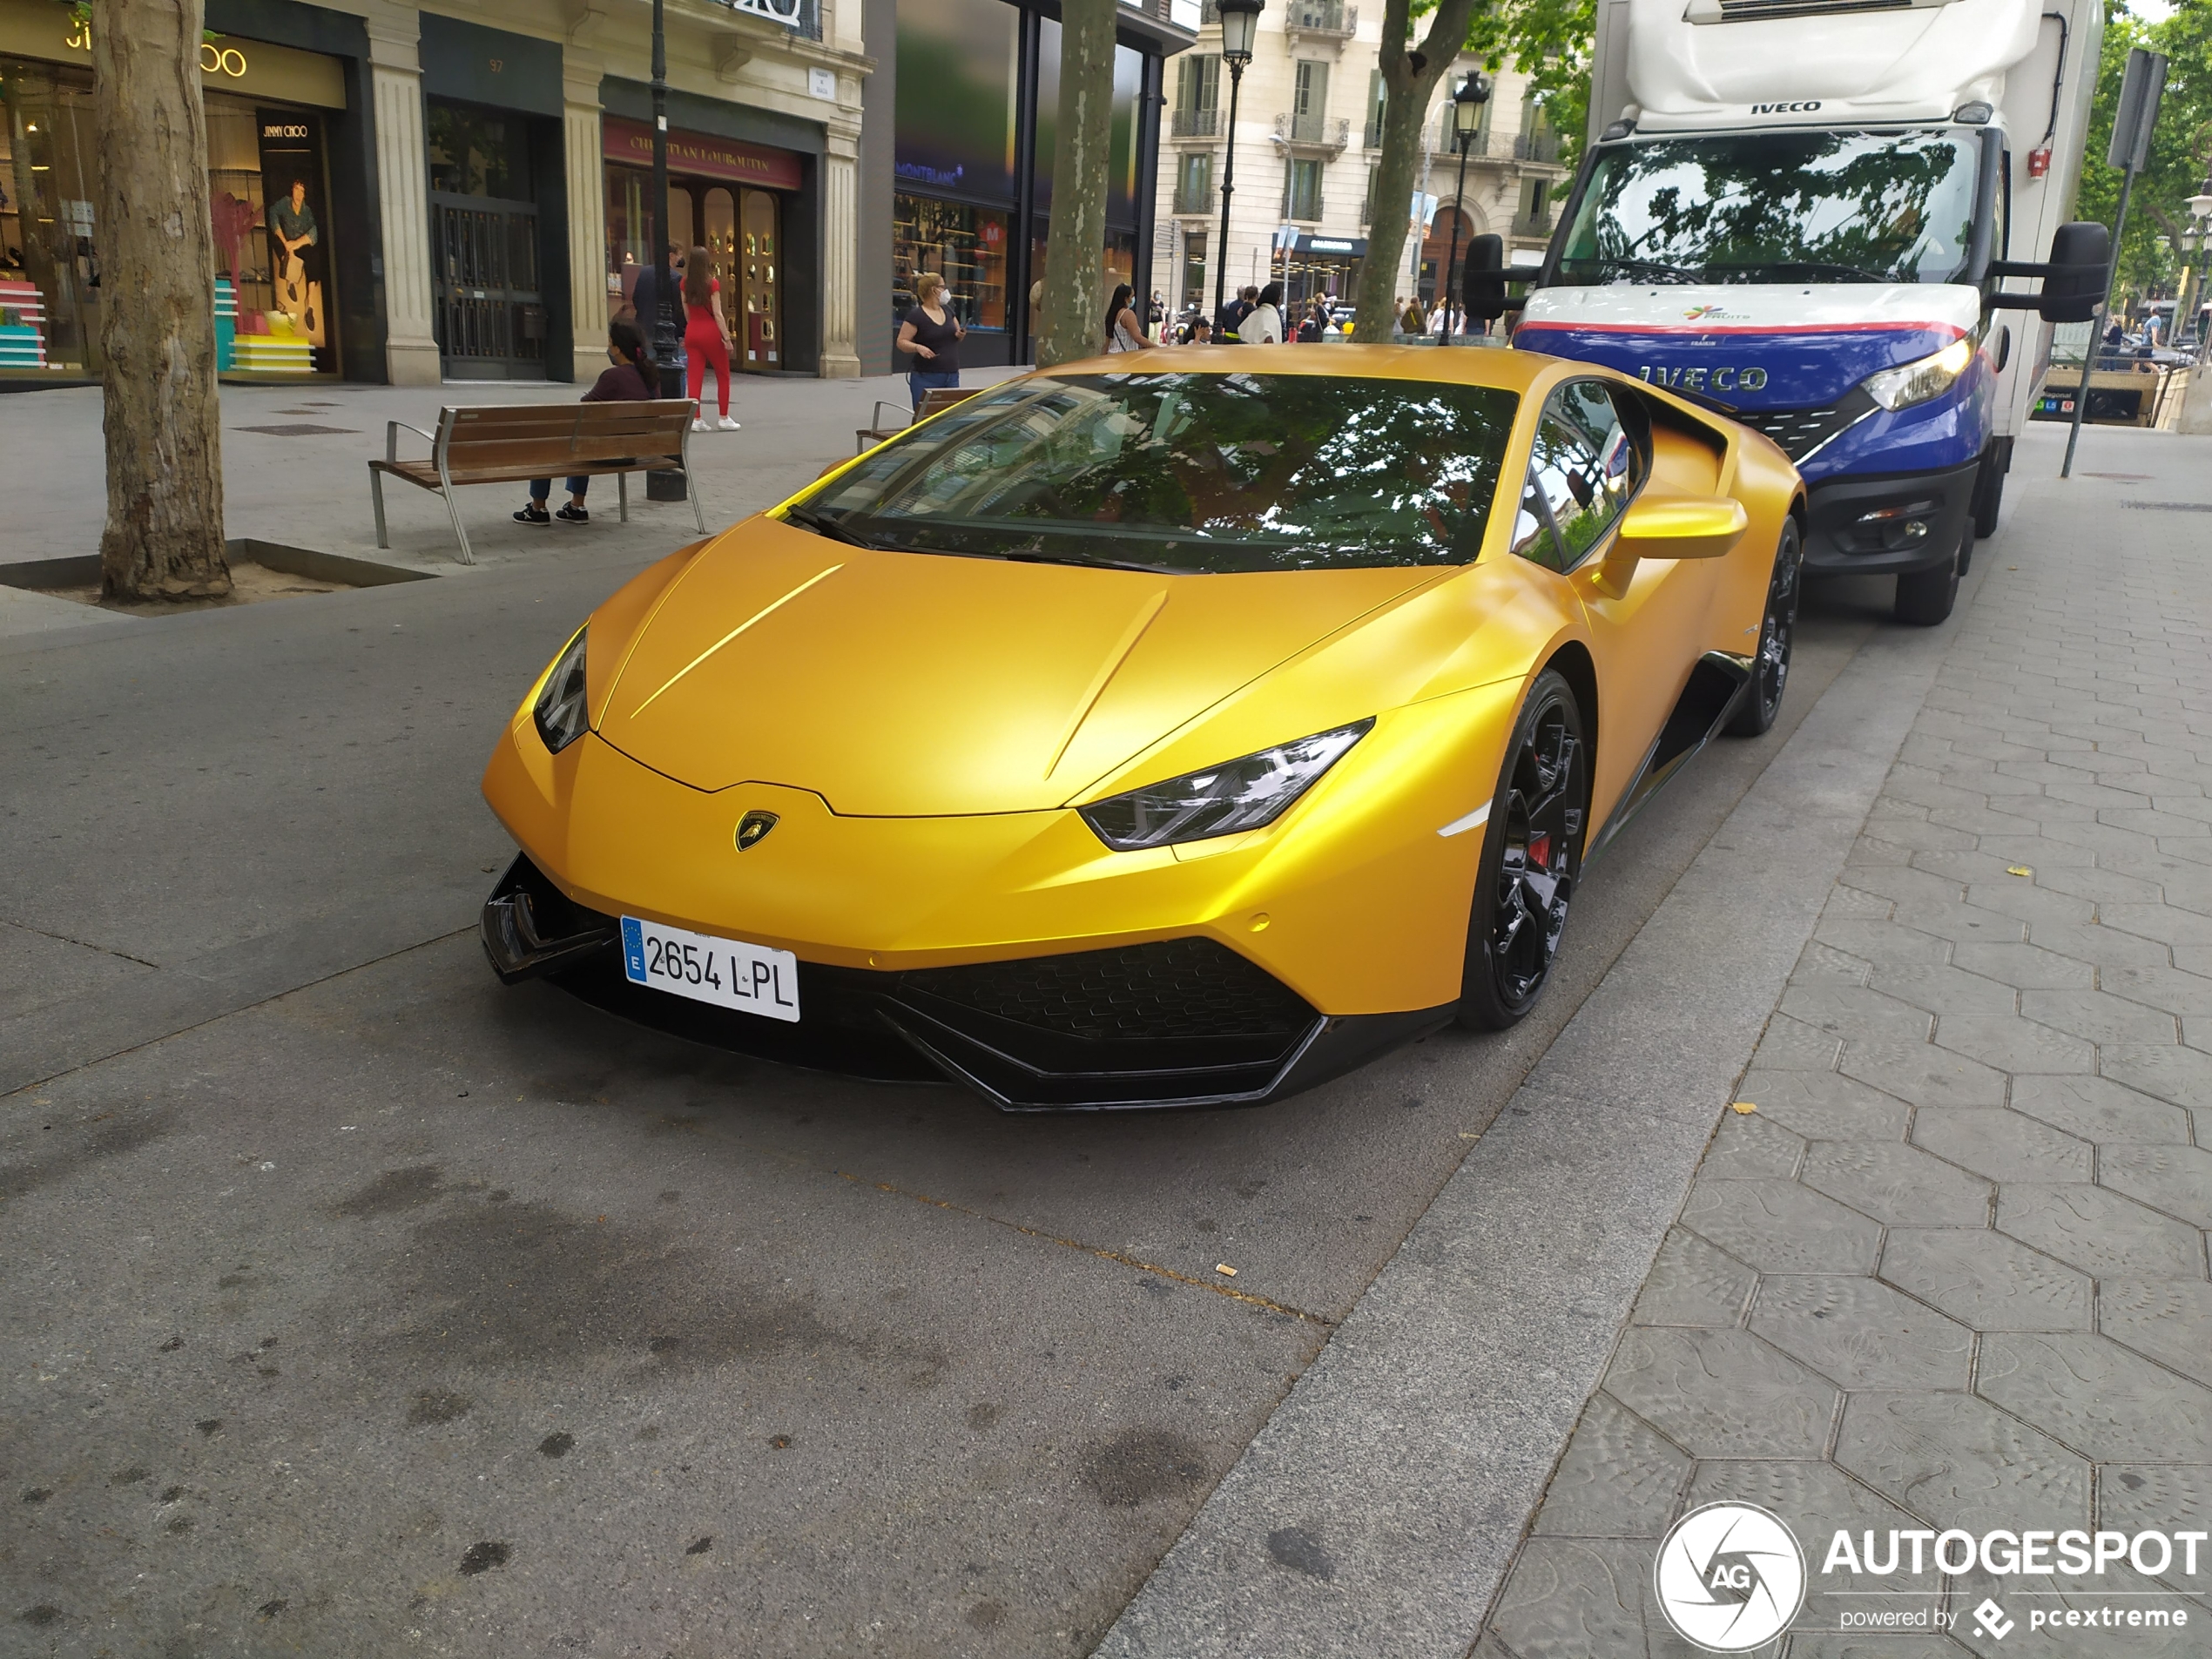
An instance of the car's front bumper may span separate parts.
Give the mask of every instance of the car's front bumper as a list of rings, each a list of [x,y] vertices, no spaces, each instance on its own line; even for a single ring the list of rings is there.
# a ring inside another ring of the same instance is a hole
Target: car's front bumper
[[[624,971],[617,918],[575,904],[523,853],[516,856],[482,908],[481,938],[496,972],[508,984],[541,976],[609,1013],[692,1040],[773,1060],[884,1081],[954,1081],[1010,1112],[1257,1104],[1309,1088],[1449,1019],[1452,1005],[1402,1013],[1327,1017],[1251,961],[1203,936],[972,965],[888,971],[799,961],[799,1022],[792,1025],[689,1000],[631,982]]]
[[[1818,575],[1907,575],[1942,566],[1958,552],[1972,506],[1979,462],[1952,469],[1877,476],[1840,475],[1809,486],[1804,566],[1809,573]],[[1865,523],[1868,514],[1923,505],[1931,510],[1911,516],[1926,528],[1905,547],[1885,547],[1883,535]]]

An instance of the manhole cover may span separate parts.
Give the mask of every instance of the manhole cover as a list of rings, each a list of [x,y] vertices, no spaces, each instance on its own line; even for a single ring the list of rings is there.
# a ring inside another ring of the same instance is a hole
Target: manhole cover
[[[324,435],[357,435],[358,429],[342,428],[312,423],[288,423],[266,425],[245,425],[233,429],[270,435],[292,437]]]

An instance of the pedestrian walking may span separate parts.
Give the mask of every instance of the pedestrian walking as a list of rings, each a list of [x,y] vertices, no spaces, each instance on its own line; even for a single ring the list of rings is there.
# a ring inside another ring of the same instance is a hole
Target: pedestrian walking
[[[610,324],[608,354],[611,366],[604,371],[580,401],[651,401],[658,399],[658,372],[645,339],[634,319],[617,319]],[[555,521],[580,525],[589,522],[586,497],[590,478],[580,475],[565,480],[570,500],[552,515],[545,509],[552,489],[550,477],[530,481],[526,507],[512,515],[516,522],[534,525],[546,525]]]
[[[946,283],[941,274],[923,272],[915,280],[916,302],[903,316],[895,344],[913,360],[908,376],[912,404],[917,415],[930,390],[960,386],[958,348],[965,331],[958,319],[951,315],[944,300]]]
[[[711,256],[705,246],[694,246],[686,257],[682,283],[686,314],[685,345],[688,358],[687,390],[697,411],[691,429],[738,431],[741,426],[729,414],[732,368],[718,280],[712,275]],[[712,428],[704,417],[703,395],[706,371],[711,365],[716,372],[719,419]]]
[[[1399,330],[1406,334],[1418,336],[1426,333],[1426,319],[1417,294],[1405,302],[1399,316]]]
[[[1149,348],[1153,343],[1146,335],[1133,307],[1133,289],[1130,284],[1120,284],[1114,290],[1106,313],[1104,350],[1108,353],[1132,352]]]
[[[1249,286],[1238,290],[1235,298],[1224,307],[1215,323],[1216,334],[1225,342],[1235,342],[1239,340],[1241,325],[1258,300],[1258,289]]]
[[[1246,343],[1282,343],[1285,337],[1281,314],[1282,289],[1280,284],[1271,283],[1259,291],[1257,303],[1239,325],[1239,339]]]

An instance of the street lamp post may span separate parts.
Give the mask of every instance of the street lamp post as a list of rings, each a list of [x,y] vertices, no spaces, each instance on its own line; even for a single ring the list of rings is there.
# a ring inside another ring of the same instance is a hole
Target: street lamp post
[[[1251,58],[1258,19],[1264,8],[1264,0],[1217,0],[1222,33],[1222,57],[1231,71],[1231,87],[1225,146],[1220,229],[1216,263],[1216,327],[1224,309],[1226,265],[1229,249],[1231,204],[1232,193],[1236,120],[1242,72]]]
[[[2190,312],[2194,314],[2203,307],[2207,280],[2212,280],[2212,261],[2206,258],[2212,250],[2212,176],[2208,176],[2198,194],[2186,199],[2197,240],[2196,281],[2189,294]],[[2208,320],[2205,327],[2199,330],[2196,343],[2196,363],[2201,368],[2212,361],[2212,320]],[[2178,341],[2183,320],[2178,307],[2175,323],[2175,343]]]
[[[1440,343],[1448,344],[1461,223],[1464,214],[1464,185],[1467,155],[1480,124],[1482,107],[1491,96],[1491,84],[1487,76],[1477,69],[1465,77],[1453,93],[1452,105],[1456,144],[1460,157],[1453,202],[1454,218],[1440,315]],[[1465,307],[1460,309],[1460,328],[1464,332]]]
[[[673,273],[668,259],[670,221],[666,102],[668,88],[663,0],[653,0],[651,45],[651,99],[653,114],[651,192],[655,307],[653,317],[640,319],[658,369],[658,394],[663,400],[685,396],[684,375],[677,365]],[[685,498],[688,482],[682,470],[671,469],[647,473],[648,499],[680,501]]]

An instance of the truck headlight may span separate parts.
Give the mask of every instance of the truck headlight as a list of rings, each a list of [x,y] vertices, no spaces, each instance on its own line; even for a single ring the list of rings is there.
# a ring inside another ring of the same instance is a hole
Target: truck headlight
[[[532,710],[536,728],[550,752],[557,753],[582,735],[588,726],[587,671],[587,629],[580,629],[565,648],[547,675]]]
[[[1264,827],[1286,810],[1375,724],[1371,717],[1352,725],[1301,738],[1217,765],[1116,796],[1080,809],[1082,816],[1100,839],[1115,850],[1141,850]]]
[[[1973,341],[1963,337],[1929,356],[1876,374],[1862,382],[1863,388],[1883,408],[1893,411],[1929,401],[1947,390],[1972,362],[1975,349]]]

